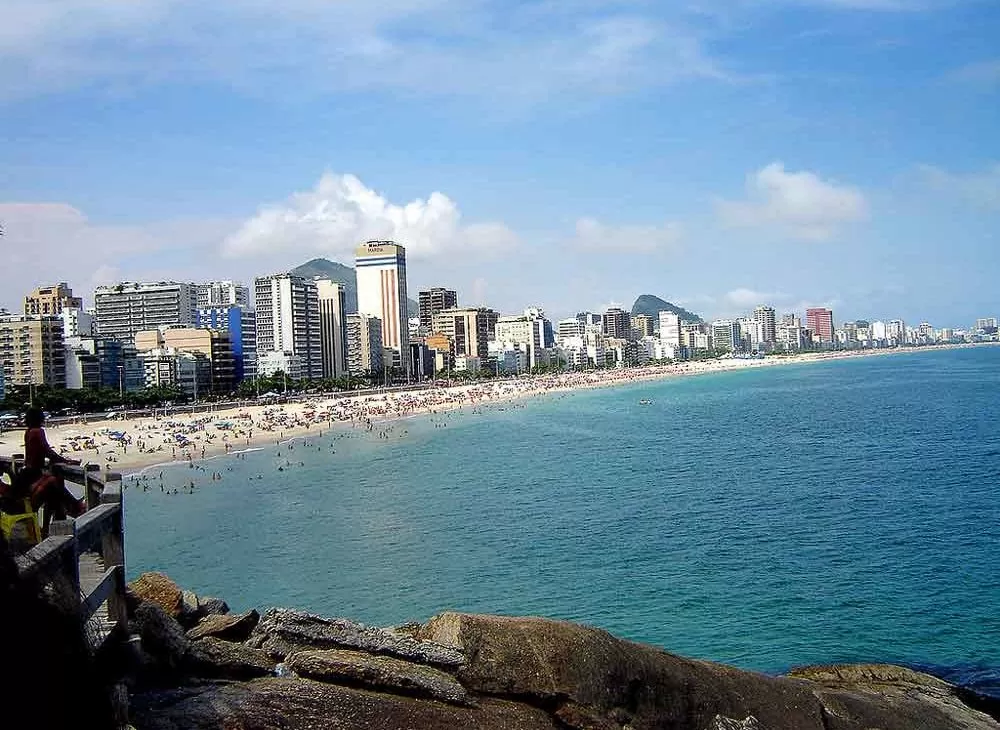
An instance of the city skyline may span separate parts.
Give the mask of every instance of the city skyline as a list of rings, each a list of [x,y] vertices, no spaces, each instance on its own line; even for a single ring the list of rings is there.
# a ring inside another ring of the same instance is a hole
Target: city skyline
[[[746,291],[736,300],[741,303],[723,315],[711,315],[706,312],[693,312],[708,322],[754,316],[755,309],[766,308],[773,309],[776,315],[791,314],[801,315],[801,320],[806,321],[810,309],[831,309],[835,326],[839,329],[840,323],[858,321],[903,321],[911,323],[929,323],[935,327],[960,330],[972,329],[984,318],[995,318],[1000,315],[992,310],[979,312],[971,320],[964,322],[944,321],[932,315],[909,318],[896,311],[870,312],[849,318],[839,314],[840,310],[829,304],[817,304],[805,299],[788,308],[767,300],[761,301],[747,298],[752,292]],[[243,282],[228,278],[220,280],[216,277],[187,281],[132,281],[101,285],[94,289],[89,302],[71,282],[42,281],[33,283],[24,293],[16,297],[17,304],[13,308],[0,307],[0,312],[6,311],[10,314],[23,314],[30,295],[43,288],[56,288],[67,285],[76,298],[82,301],[84,310],[94,309],[94,295],[101,289],[108,290],[120,285],[163,287],[185,286],[200,287],[224,284],[231,287],[248,288]],[[524,301],[510,309],[495,308],[498,313],[520,313],[526,308],[541,307],[552,321],[570,318],[581,312],[590,312],[602,316],[610,310],[623,309],[627,312],[632,308],[628,302],[612,302],[601,308],[571,307],[564,312],[551,310],[542,302]],[[458,296],[464,303],[468,301],[460,291],[450,289],[440,283],[419,290],[421,294],[440,291],[447,291]],[[289,276],[289,271],[253,275],[250,280],[251,286],[254,279]],[[461,305],[473,308],[494,306],[489,300]],[[409,292],[409,298],[416,300],[417,289]],[[416,312],[408,320],[421,319]],[[254,306],[251,300],[248,304],[252,312]],[[682,304],[678,300],[672,304]],[[401,244],[398,248],[405,249]]]
[[[553,313],[621,305],[648,291],[712,317],[732,315],[765,300],[781,310],[828,305],[849,319],[889,310],[911,321],[932,315],[950,323],[967,323],[997,305],[992,278],[1000,259],[1000,102],[1000,6],[978,0],[779,0],[674,4],[627,0],[573,3],[434,0],[381,4],[292,0],[263,13],[252,4],[224,2],[202,7],[159,0],[134,6],[65,0],[57,4],[3,3],[12,32],[0,42],[0,214],[7,265],[0,274],[4,292],[24,281],[68,280],[82,290],[117,280],[190,280],[206,269],[243,281],[319,256],[349,264],[357,241],[391,238],[407,246],[413,291],[445,283],[507,312],[543,299]]]

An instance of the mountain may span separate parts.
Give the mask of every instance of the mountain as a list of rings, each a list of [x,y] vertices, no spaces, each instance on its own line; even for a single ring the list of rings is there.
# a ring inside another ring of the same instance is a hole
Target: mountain
[[[699,323],[703,322],[701,317],[683,308],[666,301],[654,295],[645,294],[638,297],[633,305],[631,312],[633,316],[641,314],[646,314],[656,318],[659,311],[669,311],[677,314],[682,321],[696,322]]]
[[[318,258],[309,261],[291,270],[290,273],[308,278],[322,277],[344,285],[345,289],[346,308],[349,313],[357,312],[357,286],[355,269],[323,258]],[[419,313],[419,305],[415,300],[407,298],[407,305],[408,317],[416,317]]]

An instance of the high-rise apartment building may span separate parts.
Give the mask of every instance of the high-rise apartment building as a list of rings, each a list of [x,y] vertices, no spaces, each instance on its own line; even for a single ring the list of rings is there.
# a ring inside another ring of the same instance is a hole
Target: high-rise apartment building
[[[95,334],[96,328],[95,319],[93,315],[79,308],[71,307],[64,307],[59,316],[63,322],[64,332],[64,338],[75,337],[91,337]]]
[[[648,314],[640,314],[631,317],[631,326],[633,338],[639,340],[645,337],[653,337],[658,324],[658,320]]]
[[[433,315],[443,310],[458,308],[457,293],[453,290],[437,287],[419,292],[419,314],[420,326],[426,333],[430,333],[433,325]]]
[[[631,318],[629,313],[617,307],[613,307],[606,310],[603,316],[603,333],[607,338],[629,339],[631,335]]]
[[[577,317],[560,320],[557,324],[557,330],[556,335],[557,341],[561,342],[569,338],[579,337],[584,334],[584,326]]]
[[[998,326],[998,320],[994,317],[986,317],[982,318],[977,318],[974,329],[987,334],[992,334],[997,332]]]
[[[545,326],[547,322],[540,309],[535,308],[527,310],[523,316],[498,317],[495,327],[494,341],[507,346],[512,350],[520,346],[524,348],[529,368],[547,363]]]
[[[907,344],[908,340],[907,333],[907,328],[903,320],[896,319],[889,321],[886,325],[886,337],[895,345],[902,345]]]
[[[58,316],[66,308],[83,309],[83,303],[82,298],[73,296],[72,289],[64,282],[54,285],[37,288],[24,298],[23,314],[30,316]]]
[[[359,313],[376,316],[381,320],[383,348],[389,351],[392,366],[404,368],[409,367],[409,338],[407,304],[406,260],[404,247],[391,241],[370,241],[356,248],[356,270]]]
[[[136,283],[125,282],[114,285],[98,287],[95,292],[95,313],[97,334],[102,337],[115,339],[130,344],[137,332],[172,325],[184,325],[193,326],[197,320],[197,289],[194,284],[173,282],[147,283]]]
[[[257,355],[256,338],[256,314],[254,310],[237,305],[214,307],[199,309],[198,314],[197,327],[224,330],[228,332],[233,356],[233,382],[237,385],[245,380],[254,378],[256,374]]]
[[[347,338],[345,289],[342,284],[326,279],[316,279],[320,318],[321,346],[323,373],[324,378],[338,378],[348,374],[347,364],[348,350]]]
[[[65,357],[62,320],[56,316],[7,316],[0,319],[0,367],[4,372],[4,378],[8,388],[13,385],[50,385],[56,387],[64,387],[66,382]]]
[[[762,305],[755,308],[753,315],[754,320],[758,326],[758,331],[761,343],[768,345],[776,343],[777,337],[777,323],[775,310],[771,307]]]
[[[291,377],[317,379],[323,375],[320,317],[317,288],[314,280],[286,273],[256,278],[254,284],[254,306],[256,317],[256,336],[258,373],[270,375],[279,368]]]
[[[223,329],[214,329],[187,327],[172,327],[154,331],[160,335],[160,343],[148,349],[167,348],[178,352],[205,357],[209,363],[208,382],[199,384],[205,392],[230,393],[234,386],[234,358],[229,330]],[[140,349],[141,338],[148,333],[136,333],[136,349]]]
[[[432,326],[433,332],[448,336],[453,344],[455,356],[477,357],[485,360],[488,356],[488,342],[494,339],[499,315],[496,311],[488,308],[457,308],[441,311],[434,316]]]
[[[203,309],[231,306],[235,305],[247,308],[252,307],[252,296],[248,286],[233,281],[225,280],[226,281],[208,282],[197,285],[197,309]]]
[[[821,343],[832,343],[834,340],[834,323],[832,310],[822,307],[810,308],[806,310],[806,326],[813,334],[814,341]]]
[[[740,349],[741,343],[741,335],[738,321],[724,319],[711,322],[711,333],[713,348],[718,352],[734,352]]]
[[[371,315],[356,313],[345,315],[345,320],[348,349],[347,367],[351,376],[377,375],[382,373],[384,367],[382,335],[383,327],[379,318]]]
[[[683,345],[682,338],[682,327],[680,319],[676,313],[669,311],[661,311],[658,313],[659,327],[659,339],[663,344],[676,349]]]

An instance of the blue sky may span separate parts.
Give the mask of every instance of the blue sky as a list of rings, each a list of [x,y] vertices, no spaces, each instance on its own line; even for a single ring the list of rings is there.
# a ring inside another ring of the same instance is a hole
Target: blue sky
[[[1000,255],[1000,4],[992,0],[542,0],[531,2],[480,0],[236,0],[197,4],[186,0],[0,0],[0,214],[7,265],[0,271],[1,303],[13,308],[34,284],[66,279],[87,298],[95,284],[119,280],[238,278],[285,269],[318,255],[349,263],[357,241],[392,236],[408,247],[410,288],[444,285],[459,289],[460,301],[513,312],[537,303],[555,317],[655,294],[710,316],[732,315],[766,301],[784,312],[827,303],[839,319],[901,317],[947,327],[969,324],[977,316],[1000,314],[995,281]]]

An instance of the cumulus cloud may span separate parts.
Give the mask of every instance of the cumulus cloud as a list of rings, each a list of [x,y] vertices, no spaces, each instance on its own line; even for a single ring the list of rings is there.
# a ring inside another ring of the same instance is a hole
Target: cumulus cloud
[[[505,251],[518,244],[517,236],[502,223],[492,222],[463,225],[458,207],[447,195],[434,191],[425,199],[417,199],[404,204],[392,203],[352,174],[340,175],[328,172],[323,175],[312,190],[294,194],[282,203],[266,205],[224,241],[223,250],[228,257],[242,257],[281,253],[287,257],[324,256],[340,261],[351,261],[358,243],[373,239],[393,240],[405,246],[410,259],[425,259],[456,252],[487,254]]]
[[[680,224],[669,222],[659,225],[606,225],[592,218],[587,217],[577,220],[573,244],[583,249],[629,252],[649,252],[673,249],[677,247],[682,237],[682,230]]]
[[[796,239],[814,241],[826,240],[834,237],[843,225],[865,220],[868,216],[868,204],[862,192],[857,188],[828,181],[809,171],[796,172],[786,171],[782,162],[773,162],[747,178],[747,199],[743,201],[718,201],[717,212],[724,223],[737,227],[752,227],[776,229]]]
[[[940,168],[928,165],[919,166],[918,170],[924,183],[933,189],[942,193],[954,195],[974,205],[991,210],[1000,210],[1000,163],[995,163],[982,171],[963,173],[953,173]]]

